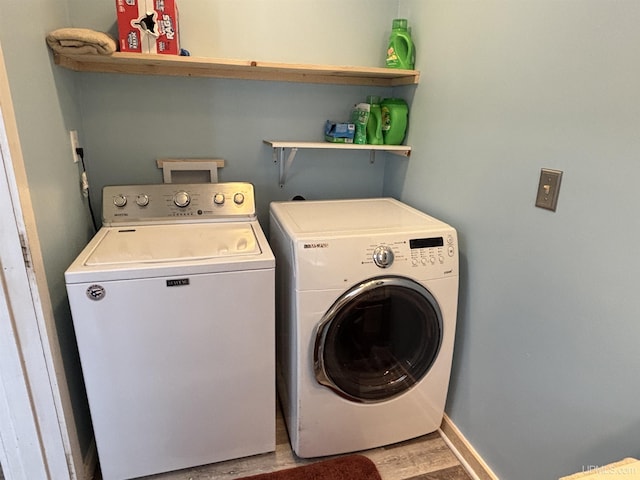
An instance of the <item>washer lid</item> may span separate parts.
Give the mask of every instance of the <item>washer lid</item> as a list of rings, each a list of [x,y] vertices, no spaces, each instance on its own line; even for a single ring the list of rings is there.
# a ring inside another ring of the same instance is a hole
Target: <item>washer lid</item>
[[[253,230],[250,224],[227,223],[219,224],[152,225],[117,228],[108,228],[100,242],[86,258],[84,265],[96,267],[100,266],[148,263],[161,263],[202,260],[216,258],[260,254],[261,250]]]

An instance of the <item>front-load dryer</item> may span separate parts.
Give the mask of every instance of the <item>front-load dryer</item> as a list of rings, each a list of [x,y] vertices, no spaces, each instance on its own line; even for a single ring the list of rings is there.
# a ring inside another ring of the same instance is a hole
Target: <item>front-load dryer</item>
[[[391,198],[347,200],[275,202],[270,206],[270,243],[276,257],[277,366],[278,390],[293,449],[299,457],[313,457],[356,451],[398,442],[436,431],[442,422],[452,363],[458,296],[458,247],[456,230],[447,224]]]

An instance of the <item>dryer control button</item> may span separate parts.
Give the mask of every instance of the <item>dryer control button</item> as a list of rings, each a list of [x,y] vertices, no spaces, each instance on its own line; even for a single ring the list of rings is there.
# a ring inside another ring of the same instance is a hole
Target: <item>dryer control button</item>
[[[393,252],[391,248],[383,245],[376,248],[373,253],[373,258],[374,262],[378,267],[383,268],[387,268],[392,265],[394,260],[394,256]]]

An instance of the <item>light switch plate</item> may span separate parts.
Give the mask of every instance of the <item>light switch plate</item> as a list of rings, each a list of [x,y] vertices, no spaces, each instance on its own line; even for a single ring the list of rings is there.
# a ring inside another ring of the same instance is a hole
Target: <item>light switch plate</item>
[[[556,210],[560,185],[563,171],[548,169],[541,169],[541,170],[535,205],[538,207],[547,209],[552,211]]]

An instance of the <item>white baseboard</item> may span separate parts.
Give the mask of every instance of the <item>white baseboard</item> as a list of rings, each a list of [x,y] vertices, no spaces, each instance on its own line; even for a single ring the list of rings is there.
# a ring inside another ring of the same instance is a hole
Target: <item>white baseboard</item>
[[[449,417],[445,414],[439,430],[438,430],[443,439],[470,474],[474,480],[499,480],[497,477],[459,430]]]

